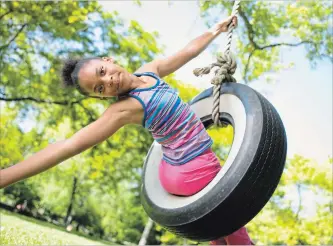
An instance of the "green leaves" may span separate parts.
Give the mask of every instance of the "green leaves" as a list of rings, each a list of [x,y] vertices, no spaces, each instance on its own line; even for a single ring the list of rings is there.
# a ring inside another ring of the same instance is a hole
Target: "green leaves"
[[[331,3],[324,1],[307,1],[285,2],[245,1],[240,3],[239,18],[239,24],[237,28],[234,32],[233,42],[236,42],[237,46],[236,52],[243,78],[245,82],[250,82],[257,79],[266,72],[277,72],[282,69],[288,68],[291,64],[280,64],[280,58],[281,48],[286,47],[291,47],[304,46],[307,51],[307,57],[312,65],[315,65],[318,60],[325,59],[332,61],[332,33],[331,28],[332,16]],[[201,6],[201,10],[209,25],[213,24],[214,20],[208,13],[213,9],[222,8],[225,13],[231,14],[232,3],[227,1],[205,1]]]
[[[118,63],[132,71],[145,62],[151,61],[156,53],[161,52],[156,40],[157,33],[148,33],[134,20],[128,29],[116,13],[105,13],[96,2],[63,1],[58,3],[48,2],[1,2],[0,23],[0,57],[0,70],[1,74],[0,99],[4,102],[1,106],[1,124],[2,128],[0,141],[2,168],[15,164],[52,142],[66,139],[82,128],[98,118],[111,102],[101,101],[97,99],[85,98],[74,89],[65,89],[61,87],[60,74],[61,60],[69,56],[88,56],[111,55],[115,57]],[[140,174],[144,158],[153,139],[143,128],[136,126],[128,126],[103,143],[39,175],[13,185],[6,196],[6,201],[15,202],[25,198],[22,194],[22,186],[34,192],[28,196],[33,202],[30,208],[36,212],[40,208],[47,212],[64,218],[67,212],[71,211],[72,222],[79,230],[118,240],[138,241],[146,218],[139,201]],[[73,200],[71,200],[73,177],[78,179]],[[18,124],[19,121],[33,125],[32,130],[20,129],[24,124]],[[118,220],[117,227],[109,228],[114,221]],[[117,216],[111,218],[110,215],[116,212]],[[120,221],[125,217],[124,222]]]
[[[331,231],[326,228],[331,228],[332,218],[329,208],[331,198],[332,182],[332,165],[322,164],[317,164],[312,161],[297,155],[287,161],[286,169],[282,177],[281,182],[270,201],[265,207],[248,225],[250,234],[257,244],[286,244],[290,245],[301,244],[332,244]],[[293,196],[285,196],[292,190],[297,190]],[[310,204],[305,202],[308,201],[307,196],[311,196]],[[318,202],[313,201],[317,196]],[[313,211],[311,216],[309,209]]]

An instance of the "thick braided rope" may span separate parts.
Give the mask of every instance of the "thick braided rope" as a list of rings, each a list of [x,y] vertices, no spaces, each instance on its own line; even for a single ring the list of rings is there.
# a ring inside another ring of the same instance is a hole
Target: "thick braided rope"
[[[226,49],[223,55],[219,55],[216,62],[206,67],[202,68],[198,68],[193,71],[196,76],[199,76],[205,74],[209,74],[212,68],[217,66],[219,69],[215,71],[215,75],[211,81],[212,84],[214,84],[213,93],[213,105],[212,116],[214,123],[218,126],[228,126],[222,123],[219,118],[220,89],[223,82],[236,82],[236,79],[232,76],[235,72],[237,65],[234,58],[231,54],[230,50],[231,46],[232,37],[234,26],[232,23],[228,28],[227,43]],[[233,6],[232,15],[237,15],[240,3],[240,1],[235,1]]]

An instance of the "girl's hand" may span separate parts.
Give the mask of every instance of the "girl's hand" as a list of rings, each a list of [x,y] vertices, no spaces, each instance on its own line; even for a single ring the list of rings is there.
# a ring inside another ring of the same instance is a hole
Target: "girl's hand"
[[[236,29],[238,22],[237,16],[233,16],[235,15],[231,16],[230,16],[226,19],[216,24],[216,28],[219,33],[223,32],[227,32],[228,30],[229,24],[233,25]]]

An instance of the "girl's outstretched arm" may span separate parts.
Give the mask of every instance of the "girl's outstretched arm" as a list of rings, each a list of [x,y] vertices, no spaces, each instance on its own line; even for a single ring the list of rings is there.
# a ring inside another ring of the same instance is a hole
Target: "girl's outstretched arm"
[[[28,158],[12,166],[2,170],[0,170],[0,188],[3,188],[16,182],[27,178],[42,172],[84,151],[89,148],[94,146],[110,137],[112,135],[120,128],[126,124],[135,122],[136,113],[131,112],[131,110],[124,110],[124,106],[129,109],[128,102],[123,101],[110,105],[109,107],[102,115],[99,119],[83,128],[68,139],[51,144],[44,149],[34,154]]]
[[[237,16],[231,16],[226,19],[219,22],[212,27],[208,30],[198,37],[189,42],[185,47],[174,54],[170,56],[163,59],[157,59],[147,64],[140,68],[137,72],[142,72],[149,71],[157,73],[161,77],[166,76],[174,72],[201,53],[219,34],[228,30],[228,27],[231,23],[235,26],[237,26]]]

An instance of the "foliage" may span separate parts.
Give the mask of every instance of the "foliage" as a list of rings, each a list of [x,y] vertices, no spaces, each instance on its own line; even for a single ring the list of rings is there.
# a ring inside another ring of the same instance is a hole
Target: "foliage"
[[[332,234],[331,228],[332,222],[332,213],[331,209],[332,203],[331,195],[332,187],[332,161],[320,165],[310,160],[297,155],[287,161],[286,168],[279,185],[269,202],[265,207],[248,226],[250,233],[258,244],[273,245],[281,244],[294,245],[328,245],[332,244]],[[294,195],[288,197],[287,192],[295,191]],[[310,197],[313,199],[306,199]]]
[[[333,43],[332,34],[332,3],[329,1],[282,1],[278,2],[266,1],[241,1],[239,12],[239,24],[236,30],[235,28],[233,40],[236,44],[236,51],[237,62],[242,72],[242,76],[245,82],[250,82],[270,72],[277,72],[282,69],[293,65],[284,63],[280,56],[282,48],[287,47],[292,48],[300,46],[304,46],[306,53],[306,57],[314,67],[320,59],[328,59],[332,62]],[[232,11],[233,3],[229,1],[211,0],[213,1],[200,1],[202,14],[206,20],[208,25],[214,24],[219,15],[212,14],[219,10],[230,15]]]
[[[15,2],[1,2],[0,24],[1,39],[0,37],[1,75],[0,96],[2,101],[1,108],[1,149],[2,168],[16,163],[49,144],[66,138],[96,119],[112,101],[107,102],[84,97],[75,90],[63,90],[60,85],[59,76],[61,61],[70,56],[112,56],[131,72],[141,64],[150,61],[160,50],[156,42],[157,33],[147,33],[135,20],[126,28],[117,13],[105,13],[96,1],[81,2],[73,1],[58,2]],[[111,237],[110,233],[119,233],[109,229],[110,221],[103,220],[109,204],[108,199],[119,201],[116,197],[119,182],[134,183],[138,193],[141,165],[152,139],[148,132],[137,126],[128,126],[121,130],[109,140],[77,156],[46,172],[27,180],[18,183],[0,192],[7,194],[2,201],[14,205],[28,199],[33,198],[30,207],[46,215],[49,211],[64,218],[70,209],[70,221],[87,233]],[[138,242],[143,224],[138,219],[138,230],[130,239]],[[72,200],[73,187],[73,176],[78,180]],[[126,238],[131,232],[125,232],[118,238]],[[31,130],[25,124],[33,122],[34,126]],[[119,204],[115,204],[115,209],[120,208]]]

